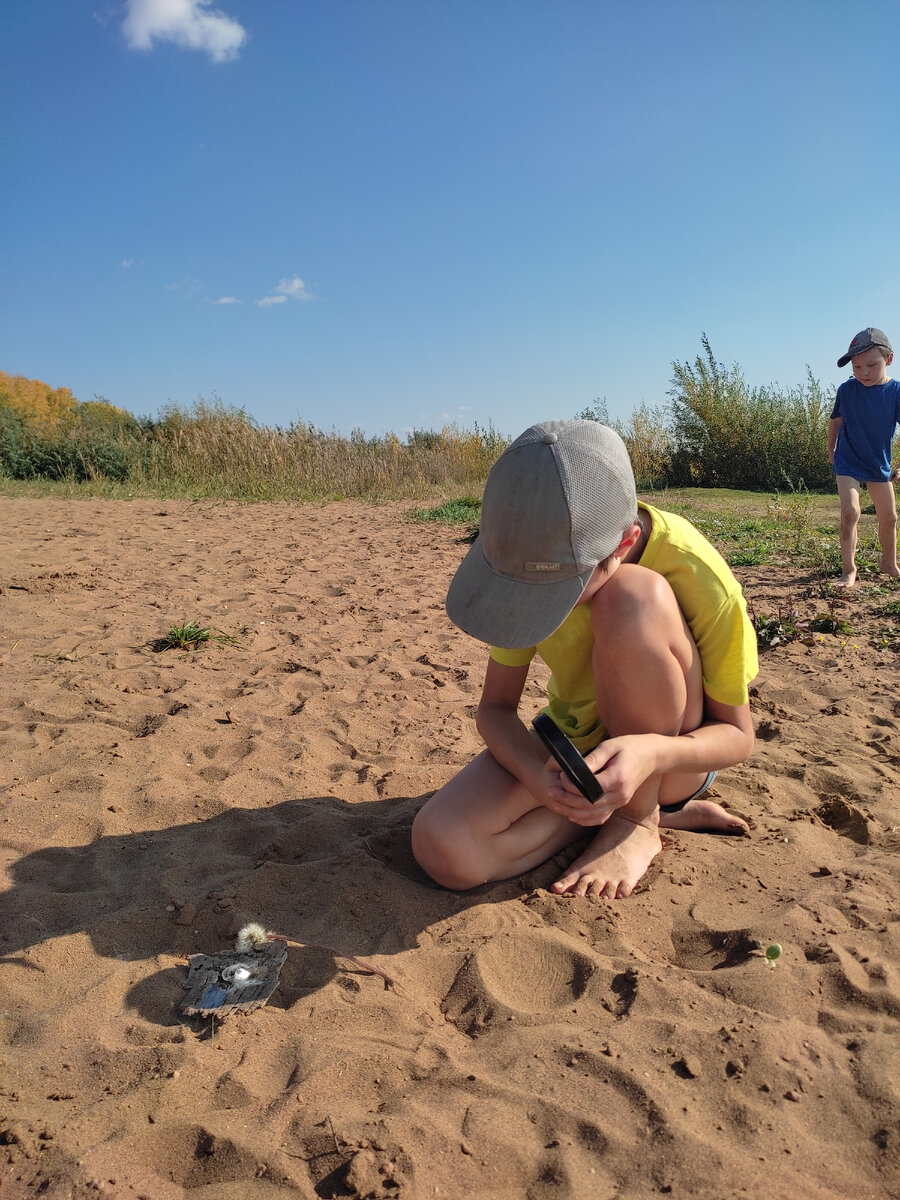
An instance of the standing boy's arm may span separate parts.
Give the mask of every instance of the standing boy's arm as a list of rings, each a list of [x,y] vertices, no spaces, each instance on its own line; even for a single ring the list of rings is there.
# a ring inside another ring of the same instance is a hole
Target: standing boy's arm
[[[843,422],[841,417],[835,417],[830,420],[828,434],[828,450],[829,460],[833,465],[839,432]]]
[[[559,783],[560,773],[555,764],[549,766],[547,756],[518,716],[518,707],[529,670],[528,665],[517,667],[505,666],[490,658],[476,715],[476,725],[488,749],[499,764],[522,783],[539,802],[546,804],[549,799],[548,788]]]

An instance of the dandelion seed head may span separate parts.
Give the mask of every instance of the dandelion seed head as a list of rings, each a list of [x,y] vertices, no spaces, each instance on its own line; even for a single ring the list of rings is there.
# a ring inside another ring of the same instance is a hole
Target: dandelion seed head
[[[262,947],[268,940],[268,933],[262,925],[257,923],[249,923],[239,930],[236,941],[236,949],[241,953]]]

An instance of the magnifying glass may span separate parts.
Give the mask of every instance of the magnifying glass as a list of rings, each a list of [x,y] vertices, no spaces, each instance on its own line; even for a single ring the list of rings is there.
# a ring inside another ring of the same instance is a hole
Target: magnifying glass
[[[601,787],[582,756],[569,739],[546,713],[539,713],[532,721],[533,727],[541,738],[544,744],[569,779],[592,804],[600,799],[603,793]]]

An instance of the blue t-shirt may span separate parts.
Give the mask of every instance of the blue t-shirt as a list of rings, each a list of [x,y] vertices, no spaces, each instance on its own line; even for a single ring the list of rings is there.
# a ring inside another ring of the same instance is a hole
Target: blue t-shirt
[[[841,417],[842,423],[838,437],[833,466],[833,474],[847,476],[863,482],[881,482],[889,480],[891,469],[891,448],[895,430],[900,421],[900,381],[892,379],[883,384],[866,387],[853,378],[838,387],[832,418]]]

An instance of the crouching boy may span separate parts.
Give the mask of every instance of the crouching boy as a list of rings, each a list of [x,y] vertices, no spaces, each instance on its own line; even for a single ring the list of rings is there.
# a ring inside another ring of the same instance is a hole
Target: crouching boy
[[[624,444],[615,432],[598,422],[577,420],[536,424],[515,440],[493,466],[484,493],[479,537],[458,569],[446,599],[447,613],[461,629],[491,646],[476,724],[487,748],[423,806],[413,824],[413,850],[420,865],[442,886],[461,890],[527,872],[593,831],[593,838],[553,885],[553,892],[612,898],[629,896],[661,848],[659,827],[745,834],[746,823],[703,796],[718,770],[746,759],[754,743],[747,686],[758,670],[756,642],[739,585],[719,553],[687,520],[637,502],[633,472]],[[517,714],[531,661],[537,653],[551,670],[545,711],[583,753],[604,794],[593,805],[575,789]]]

